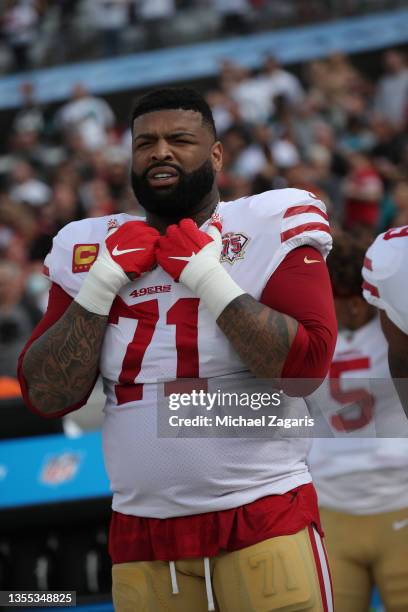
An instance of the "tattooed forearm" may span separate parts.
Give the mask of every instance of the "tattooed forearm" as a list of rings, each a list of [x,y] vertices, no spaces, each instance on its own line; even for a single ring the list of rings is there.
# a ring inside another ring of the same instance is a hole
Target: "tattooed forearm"
[[[229,340],[243,361],[257,377],[270,378],[279,378],[291,345],[297,331],[297,321],[291,317],[278,312],[258,302],[248,294],[244,294],[231,302],[217,319],[217,323]]]
[[[23,373],[28,386],[30,400],[35,407],[45,413],[51,414],[71,406],[83,399],[89,390],[97,372],[100,353],[108,318],[87,311],[74,301],[62,317],[39,338],[32,345],[26,353],[23,364]]]

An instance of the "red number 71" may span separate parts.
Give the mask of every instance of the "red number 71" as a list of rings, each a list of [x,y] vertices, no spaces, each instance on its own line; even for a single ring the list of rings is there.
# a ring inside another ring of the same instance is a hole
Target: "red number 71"
[[[119,384],[114,385],[118,405],[143,399],[143,385],[135,380],[140,373],[144,356],[148,347],[152,341],[157,323],[159,319],[159,303],[157,299],[147,301],[129,306],[118,296],[113,305],[109,318],[109,324],[118,325],[120,317],[138,320],[134,335],[126,350],[119,378]],[[166,325],[175,325],[176,329],[177,378],[199,378],[198,333],[198,316],[199,298],[181,298],[171,306],[167,313],[166,320]]]

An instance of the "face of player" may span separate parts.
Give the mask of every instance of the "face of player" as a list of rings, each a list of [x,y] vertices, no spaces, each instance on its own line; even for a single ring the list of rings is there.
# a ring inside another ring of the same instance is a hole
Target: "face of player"
[[[204,122],[200,113],[190,110],[159,110],[134,119],[133,131],[132,188],[141,206],[147,211],[160,217],[166,217],[174,219],[191,216],[202,209],[215,189],[215,178],[222,166],[222,148],[220,142],[215,142],[210,129]]]
[[[346,330],[355,331],[363,326],[374,316],[375,312],[365,301],[361,296],[352,296],[350,297],[335,297],[334,301],[337,321],[339,330]]]

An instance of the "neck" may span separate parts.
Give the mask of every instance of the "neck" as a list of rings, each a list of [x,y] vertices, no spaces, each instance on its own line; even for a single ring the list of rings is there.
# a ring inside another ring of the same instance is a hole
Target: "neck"
[[[367,305],[367,310],[360,313],[361,314],[354,317],[351,329],[351,331],[356,331],[360,329],[369,323],[377,314],[376,308],[370,305]]]
[[[216,207],[219,201],[219,194],[218,189],[215,184],[212,189],[197,206],[196,208],[189,213],[186,217],[172,216],[166,217],[157,215],[153,213],[147,212],[146,216],[146,220],[148,224],[158,230],[162,234],[164,234],[168,226],[174,224],[178,224],[182,218],[190,218],[195,221],[199,227],[210,218]]]

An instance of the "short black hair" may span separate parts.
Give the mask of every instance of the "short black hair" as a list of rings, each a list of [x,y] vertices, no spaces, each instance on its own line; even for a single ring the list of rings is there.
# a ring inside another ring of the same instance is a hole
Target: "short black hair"
[[[327,259],[328,268],[334,295],[337,297],[343,297],[362,296],[362,283],[363,281],[361,272],[368,244],[366,244],[349,233],[339,231],[334,238],[333,248]]]
[[[189,87],[170,87],[153,90],[140,97],[136,102],[133,109],[131,122],[132,126],[136,118],[147,113],[162,110],[178,109],[187,110],[192,110],[200,113],[204,121],[210,129],[215,139],[217,138],[216,129],[212,112],[210,107],[204,97],[194,89]]]

